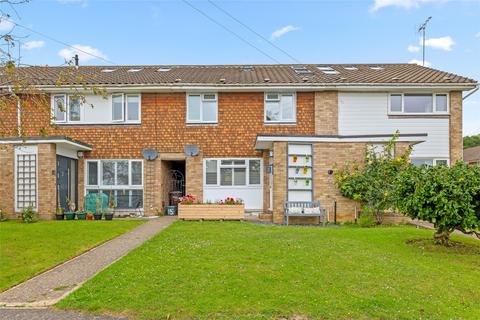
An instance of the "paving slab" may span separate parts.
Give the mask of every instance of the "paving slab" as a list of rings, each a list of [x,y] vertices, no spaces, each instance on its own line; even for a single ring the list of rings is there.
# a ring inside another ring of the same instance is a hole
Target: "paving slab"
[[[123,320],[128,318],[116,317],[111,317],[102,315],[98,315],[76,312],[51,309],[12,309],[4,308],[0,310],[0,319],[5,320]]]
[[[0,294],[0,307],[40,307],[49,306],[54,304],[78,288],[86,281],[91,278],[99,272],[124,256],[132,250],[139,246],[175,221],[176,217],[165,216],[157,219],[152,219],[128,232],[86,252],[58,266],[5,291]]]

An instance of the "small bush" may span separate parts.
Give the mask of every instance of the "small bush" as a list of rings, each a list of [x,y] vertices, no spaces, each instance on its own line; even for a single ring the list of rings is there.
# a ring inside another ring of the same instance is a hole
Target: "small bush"
[[[0,207],[0,222],[6,221],[8,220],[8,216],[7,216],[6,212],[4,212]]]
[[[24,209],[23,210],[21,214],[21,218],[24,224],[25,223],[32,223],[37,221],[37,214],[33,209],[32,207],[28,207]]]
[[[377,223],[374,212],[375,211],[366,206],[363,206],[359,217],[359,226],[367,228],[372,227],[376,225]]]

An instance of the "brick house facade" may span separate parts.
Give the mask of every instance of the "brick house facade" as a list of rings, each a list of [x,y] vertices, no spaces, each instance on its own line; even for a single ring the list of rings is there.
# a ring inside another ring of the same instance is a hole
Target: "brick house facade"
[[[0,208],[12,215],[21,209],[19,202],[22,191],[18,154],[23,146],[35,146],[36,166],[35,186],[26,186],[34,189],[35,207],[42,218],[53,218],[58,202],[61,170],[76,175],[68,178],[67,196],[75,199],[77,207],[82,204],[87,193],[113,189],[118,203],[123,201],[124,211],[141,210],[147,215],[154,215],[164,211],[169,202],[172,170],[181,172],[184,180],[184,193],[190,193],[206,201],[215,201],[220,194],[246,198],[248,210],[271,214],[272,222],[283,223],[283,203],[297,193],[301,199],[317,200],[341,221],[353,220],[356,203],[341,196],[334,183],[331,170],[348,162],[361,160],[368,145],[385,143],[399,127],[393,126],[381,133],[344,134],[350,106],[344,106],[349,93],[360,89],[334,88],[318,80],[310,87],[304,87],[305,77],[293,70],[267,65],[259,84],[242,78],[233,84],[224,83],[220,77],[220,84],[211,85],[212,80],[196,79],[197,85],[208,88],[179,86],[177,75],[173,75],[169,88],[143,83],[134,78],[135,88],[125,84],[117,84],[115,88],[110,88],[108,83],[91,83],[106,87],[110,100],[98,103],[94,109],[109,108],[108,114],[112,113],[114,95],[122,91],[123,118],[127,119],[128,97],[138,98],[139,122],[133,123],[109,121],[105,123],[84,122],[52,123],[50,109],[54,108],[53,99],[70,90],[53,86],[48,90],[44,108],[31,107],[26,100],[21,102],[21,110],[1,110],[2,117],[8,124],[0,133]],[[432,162],[446,160],[449,164],[460,160],[462,155],[462,90],[472,89],[477,84],[472,80],[459,77],[457,83],[440,84],[442,88],[428,91],[434,100],[444,95],[448,98],[448,113],[427,115],[447,123],[446,141],[448,156],[431,156]],[[312,149],[308,188],[303,194],[292,189],[292,175],[300,171],[290,164],[292,156],[287,150],[294,145],[310,145]],[[214,93],[216,121],[209,123],[193,123],[188,120],[189,104],[196,103],[197,99],[208,101],[204,93]],[[396,147],[398,154],[408,146],[429,142],[428,132],[422,131],[406,132],[401,134]],[[281,114],[292,103],[293,121],[267,121],[267,105],[277,103]],[[389,93],[399,91],[389,87],[363,89],[358,101],[371,93],[384,92],[386,99],[393,99]],[[409,123],[412,115],[390,114],[386,117]],[[147,149],[158,152],[156,160],[145,160],[143,151]],[[198,146],[199,153],[193,156],[184,152],[187,145]],[[80,119],[86,119],[89,106],[79,107]],[[425,68],[407,66],[413,73],[425,74]],[[22,124],[22,138],[15,137],[19,117]],[[233,70],[217,67],[225,79]],[[417,158],[422,161],[429,161],[426,151]],[[125,82],[131,75],[125,72],[121,81]],[[278,93],[286,93],[288,99],[277,97]],[[96,72],[102,76],[102,67],[96,67]],[[205,74],[211,78],[211,71],[206,67]],[[231,161],[236,159],[242,163],[237,166]],[[136,199],[141,199],[139,208],[135,204]],[[437,80],[439,70],[431,76]],[[319,76],[316,69],[311,78]],[[275,97],[270,103],[269,92]],[[241,77],[247,72],[240,68]],[[66,167],[59,167],[61,159]],[[210,164],[215,172],[208,172]],[[403,89],[402,94],[413,90]],[[68,110],[64,117],[71,117]],[[108,176],[110,169],[114,177]],[[367,78],[370,71],[364,71]],[[390,102],[385,101],[386,109]]]

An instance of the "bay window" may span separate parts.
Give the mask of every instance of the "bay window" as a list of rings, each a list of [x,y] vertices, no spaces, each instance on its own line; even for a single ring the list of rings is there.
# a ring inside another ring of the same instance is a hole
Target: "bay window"
[[[262,178],[261,177],[262,172],[261,167],[261,159],[206,159],[204,168],[205,174],[205,184],[208,186],[257,186],[261,185]]]
[[[389,95],[389,112],[397,114],[444,114],[448,113],[448,94],[440,93],[433,94],[427,93],[395,93]]]
[[[133,209],[139,207],[143,207],[143,160],[88,160],[86,167],[86,193],[103,193],[113,197],[117,209]]]
[[[217,94],[209,93],[211,94],[187,94],[187,123],[216,123],[218,120],[218,103]]]
[[[278,123],[287,122],[287,123],[296,121],[296,108],[295,95],[293,94],[265,93],[265,110],[264,121],[267,123]]]

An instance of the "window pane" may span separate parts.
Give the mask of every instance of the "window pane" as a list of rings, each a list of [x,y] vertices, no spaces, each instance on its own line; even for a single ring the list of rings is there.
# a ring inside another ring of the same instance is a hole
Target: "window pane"
[[[400,95],[391,95],[390,98],[390,111],[393,112],[401,112],[402,110],[402,96]]]
[[[448,165],[448,161],[443,159],[441,160],[437,160],[436,159],[435,164],[439,166],[443,166],[447,167]]]
[[[129,95],[128,97],[127,95],[127,120],[132,121],[139,120],[139,107],[140,99],[138,95],[133,96]]]
[[[117,174],[116,185],[128,185],[128,161],[118,161],[117,164]]]
[[[69,120],[72,121],[80,121],[80,99],[77,97],[70,97],[69,100]]]
[[[234,160],[233,163],[235,165],[245,165],[245,160]]]
[[[202,120],[208,122],[215,122],[217,119],[217,102],[215,101],[209,102],[211,101],[207,102],[203,102],[202,109],[202,116],[203,116]]]
[[[287,121],[295,120],[294,119],[294,102],[293,95],[283,95],[281,98],[281,108],[282,120]]]
[[[251,185],[255,184],[254,185],[260,184],[261,180],[260,173],[261,175],[260,168],[260,160],[250,160],[249,163],[249,184]]]
[[[246,185],[246,168],[234,168],[234,185]]]
[[[132,161],[131,164],[131,171],[132,169],[131,178],[131,184],[134,185],[142,185],[142,162],[140,161]]]
[[[207,160],[206,163],[206,184],[209,185],[216,185],[217,183],[217,160]]]
[[[55,96],[54,99],[54,116],[56,121],[65,121],[66,119],[66,113],[65,96]]]
[[[412,164],[416,166],[420,166],[424,164],[431,166],[433,165],[433,159],[418,159],[412,158],[411,161]]]
[[[216,95],[214,94],[204,94],[203,99],[206,100],[216,100]]]
[[[102,164],[102,173],[103,171],[102,178],[102,184],[105,185],[114,185],[115,183],[115,162],[111,161],[103,161]]]
[[[266,116],[266,121],[279,121],[281,120],[280,115],[280,103],[278,102],[266,102],[265,105],[265,111],[266,113],[265,118]]]
[[[220,184],[223,185],[232,185],[232,168],[221,168],[220,171]]]
[[[123,99],[122,95],[113,95],[112,98],[112,120],[115,121],[123,121]]]
[[[447,95],[441,95],[437,94],[436,97],[436,111],[441,112],[447,112]]]
[[[221,163],[221,165],[231,165],[233,164],[233,160],[222,160]]]
[[[187,117],[188,121],[199,121],[201,120],[200,113],[200,106],[201,102],[200,95],[189,95],[188,98],[188,113]]]
[[[404,112],[409,113],[429,113],[433,111],[433,100],[431,94],[422,94],[424,95],[418,94],[404,94]]]
[[[266,100],[278,101],[280,98],[279,99],[279,94],[276,94],[270,93],[266,95]]]
[[[143,208],[143,190],[131,190],[131,204],[132,208]]]
[[[98,185],[98,162],[88,162],[88,168],[87,166],[88,176],[88,185]]]

